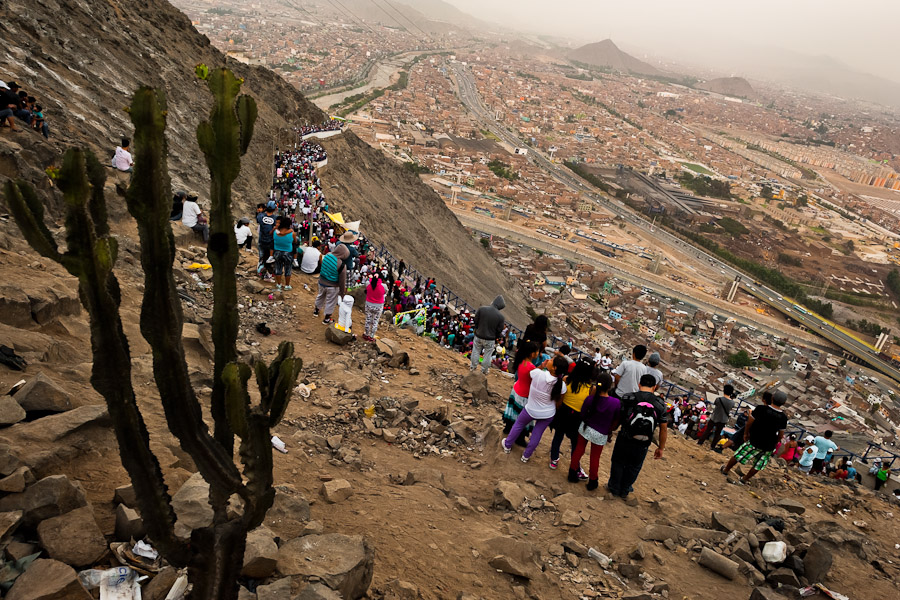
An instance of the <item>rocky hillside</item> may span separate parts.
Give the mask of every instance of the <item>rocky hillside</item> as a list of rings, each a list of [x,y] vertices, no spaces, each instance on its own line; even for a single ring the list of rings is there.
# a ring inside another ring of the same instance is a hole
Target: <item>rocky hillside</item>
[[[741,77],[727,77],[725,78],[719,78],[707,81],[697,86],[701,89],[728,96],[743,98],[754,98],[757,94],[747,80]]]
[[[0,54],[0,79],[18,82],[42,103],[53,134],[49,144],[34,134],[14,136],[4,129],[0,135],[0,178],[26,175],[42,189],[49,189],[42,170],[56,162],[67,145],[82,145],[94,149],[102,159],[111,155],[121,135],[131,133],[129,117],[123,110],[136,86],[146,84],[166,88],[168,99],[170,170],[174,188],[196,189],[202,200],[208,193],[208,176],[195,138],[196,124],[206,116],[212,98],[193,74],[195,64],[222,65],[227,59],[192,27],[187,17],[164,0],[128,3],[111,0],[45,0],[36,5],[13,0],[0,6],[0,29],[5,49]],[[489,302],[498,292],[506,294],[509,317],[522,326],[527,322],[524,297],[493,259],[464,230],[435,193],[349,133],[327,147],[344,172],[324,170],[324,179],[331,204],[353,218],[361,218],[363,230],[377,243],[383,243],[412,266],[431,275],[474,304]],[[273,150],[292,141],[290,126],[323,120],[324,115],[278,76],[264,68],[247,66],[228,60],[228,65],[246,80],[243,90],[257,98],[260,113],[253,142],[243,161],[242,173],[235,187],[236,209],[246,211],[264,197],[270,183]],[[47,204],[52,207],[56,202],[48,195]]]
[[[602,41],[582,46],[569,53],[568,58],[575,61],[636,75],[649,75],[656,76],[665,74],[655,67],[628,54],[619,49],[610,38]]]

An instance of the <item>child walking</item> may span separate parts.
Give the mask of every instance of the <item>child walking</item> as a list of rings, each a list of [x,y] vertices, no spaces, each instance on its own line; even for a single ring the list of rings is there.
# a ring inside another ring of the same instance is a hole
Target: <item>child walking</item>
[[[512,441],[507,446],[507,440],[516,440],[525,427],[534,420],[535,424],[530,440],[523,453],[521,460],[527,463],[540,442],[543,433],[552,421],[561,402],[562,396],[566,391],[565,377],[569,364],[565,357],[557,356],[551,360],[545,361],[541,370],[536,369],[531,372],[531,382],[527,402],[518,417],[507,438],[503,439],[501,443],[505,453],[510,453]]]
[[[605,372],[599,376],[598,381],[592,392],[584,402],[581,409],[581,415],[582,423],[578,430],[579,436],[571,460],[568,481],[575,483],[580,481],[580,460],[585,452],[588,442],[591,442],[589,474],[587,489],[592,490],[597,489],[598,485],[599,465],[600,456],[611,432],[617,428],[619,423],[621,404],[620,399],[608,395],[613,385],[613,380],[609,373]]]

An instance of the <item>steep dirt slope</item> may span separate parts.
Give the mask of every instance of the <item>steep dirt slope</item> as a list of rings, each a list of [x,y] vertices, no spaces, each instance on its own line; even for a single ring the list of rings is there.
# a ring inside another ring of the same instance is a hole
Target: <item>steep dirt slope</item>
[[[17,82],[40,99],[53,133],[48,145],[31,133],[14,136],[5,129],[0,136],[0,177],[21,176],[34,169],[32,179],[40,183],[40,171],[57,160],[66,146],[76,144],[93,148],[103,161],[110,157],[121,135],[132,131],[125,108],[134,89],[142,84],[165,87],[168,99],[170,169],[174,186],[197,190],[202,200],[207,195],[208,177],[195,137],[196,125],[209,111],[210,95],[193,73],[195,64],[222,65],[227,59],[193,28],[186,16],[164,0],[130,3],[113,0],[45,0],[27,3],[16,0],[0,4],[0,36],[5,42],[0,54],[0,79]],[[394,248],[395,239],[408,264],[434,275],[472,303],[486,302],[503,291],[517,324],[527,323],[524,297],[513,288],[500,267],[468,236],[435,193],[348,133],[346,142],[335,147],[344,169],[356,170],[357,176],[329,198],[333,204],[351,217],[373,215],[362,226],[373,239]],[[247,210],[264,197],[270,182],[273,150],[292,141],[291,125],[322,121],[324,115],[272,71],[228,61],[228,65],[247,80],[243,89],[257,99],[261,114],[236,187],[236,209]],[[329,186],[341,182],[329,175]]]

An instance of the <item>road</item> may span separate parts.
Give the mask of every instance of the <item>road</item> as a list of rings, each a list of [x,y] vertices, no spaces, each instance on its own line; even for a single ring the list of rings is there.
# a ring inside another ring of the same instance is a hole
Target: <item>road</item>
[[[597,193],[579,177],[565,167],[555,163],[534,148],[529,148],[527,158],[534,164],[543,168],[559,181],[653,237],[658,242],[694,255],[700,260],[708,263],[730,278],[742,278],[741,286],[756,297],[805,326],[812,332],[834,344],[900,383],[900,371],[882,359],[871,348],[817,316],[797,311],[790,301],[784,300],[775,290],[754,282],[753,277],[743,273],[718,258],[659,228],[655,228],[649,221],[637,215],[622,203]],[[452,67],[460,100],[486,128],[503,142],[513,147],[521,146],[522,142],[516,135],[495,121],[483,102],[468,68],[455,62]],[[783,329],[778,335],[783,336]]]

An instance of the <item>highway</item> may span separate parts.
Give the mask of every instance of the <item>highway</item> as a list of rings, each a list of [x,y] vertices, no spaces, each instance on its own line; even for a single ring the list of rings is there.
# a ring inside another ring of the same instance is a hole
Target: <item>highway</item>
[[[554,163],[536,149],[528,147],[527,159],[546,170],[556,179],[651,236],[659,242],[691,254],[713,266],[732,280],[740,275],[742,287],[764,302],[800,323],[816,334],[841,348],[870,366],[900,383],[900,371],[891,364],[880,358],[874,350],[815,315],[800,312],[793,308],[793,303],[782,298],[778,292],[755,282],[753,277],[741,272],[718,258],[664,230],[652,226],[650,222],[636,214],[622,203],[597,193],[578,176],[565,167]],[[497,123],[483,102],[468,67],[455,62],[452,67],[456,80],[459,98],[487,130],[512,147],[521,147],[523,143],[514,133]],[[783,337],[784,331],[776,335]]]
[[[453,208],[454,213],[463,225],[474,230],[489,234],[579,263],[589,264],[632,284],[651,289],[658,295],[667,296],[699,308],[711,314],[716,314],[726,318],[730,317],[743,324],[750,324],[766,334],[785,338],[784,323],[772,318],[763,318],[756,314],[750,316],[735,310],[736,306],[717,299],[699,300],[691,294],[691,288],[608,257],[584,247],[539,235],[523,227],[483,215]],[[820,340],[816,336],[797,330],[791,332],[791,340],[801,340],[806,344],[815,344]]]

